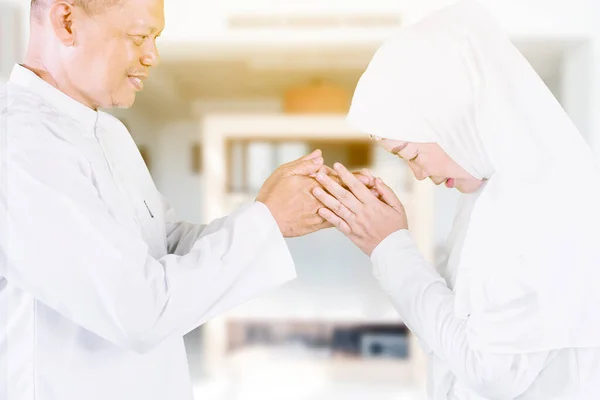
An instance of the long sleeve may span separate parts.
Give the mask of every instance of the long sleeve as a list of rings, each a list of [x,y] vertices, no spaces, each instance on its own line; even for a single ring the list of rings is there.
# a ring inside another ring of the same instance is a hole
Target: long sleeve
[[[260,203],[253,203],[239,209],[229,216],[212,222],[204,227],[186,254],[169,254],[158,259],[151,256],[147,245],[137,231],[118,222],[97,191],[87,161],[69,144],[57,141],[50,146],[30,141],[26,150],[19,146],[9,147],[4,173],[6,180],[0,191],[0,215],[5,223],[0,233],[0,258],[7,260],[0,267],[0,274],[13,284],[84,328],[113,343],[140,352],[148,351],[170,335],[181,336],[216,315],[231,308],[268,289],[281,285],[295,277],[294,264],[286,244],[268,208]]]
[[[195,224],[185,221],[178,220],[174,209],[165,197],[161,195],[165,219],[165,228],[167,243],[167,249],[169,254],[183,255],[189,252],[192,248],[196,241],[202,234],[207,225],[203,224]]]
[[[490,399],[513,399],[525,392],[536,379],[552,357],[552,353],[520,354],[510,355],[486,353],[472,348],[468,340],[468,319],[457,318],[454,313],[454,295],[444,280],[428,262],[424,259],[407,230],[401,230],[394,233],[380,243],[371,256],[374,269],[374,274],[387,294],[406,325],[436,357],[445,362],[458,381],[476,393]]]

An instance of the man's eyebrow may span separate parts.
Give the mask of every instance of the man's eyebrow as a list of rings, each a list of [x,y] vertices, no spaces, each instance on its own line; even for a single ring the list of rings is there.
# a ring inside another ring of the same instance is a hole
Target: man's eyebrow
[[[159,33],[157,34],[161,34],[164,28],[160,28],[157,26],[149,26],[151,27],[146,26],[140,21],[138,21],[138,22],[134,24],[129,28],[133,30],[138,30],[142,31],[149,32],[149,34],[153,34],[157,32]]]

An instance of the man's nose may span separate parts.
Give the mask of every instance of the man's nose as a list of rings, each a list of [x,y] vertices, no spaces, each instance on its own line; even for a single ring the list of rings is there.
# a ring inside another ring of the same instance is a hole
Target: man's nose
[[[155,43],[152,43],[149,48],[141,58],[141,62],[144,66],[149,67],[153,67],[157,66],[160,62],[160,55]]]

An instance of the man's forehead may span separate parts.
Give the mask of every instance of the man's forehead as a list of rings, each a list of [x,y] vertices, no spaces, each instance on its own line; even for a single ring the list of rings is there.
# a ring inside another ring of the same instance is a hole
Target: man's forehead
[[[159,31],[163,29],[165,21],[164,6],[164,2],[161,0],[122,0],[126,3],[124,5],[126,9],[125,12],[132,17],[132,25],[141,26],[152,29],[154,31]]]
[[[122,8],[119,12],[121,13],[121,17],[128,19],[127,24],[134,28],[149,30],[153,33],[161,32],[164,27],[164,11],[163,6],[164,4],[162,0],[123,0],[124,3]]]
[[[135,29],[136,28],[144,29],[148,30],[152,34],[157,33],[162,31],[164,27],[164,20],[157,19],[152,19],[136,18],[131,22],[131,27]]]

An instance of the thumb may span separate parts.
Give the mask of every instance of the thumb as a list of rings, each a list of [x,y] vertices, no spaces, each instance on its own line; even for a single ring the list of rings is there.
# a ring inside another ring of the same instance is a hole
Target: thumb
[[[387,204],[398,211],[402,211],[404,207],[400,201],[391,188],[384,183],[380,178],[375,178],[375,187],[381,195],[380,199]]]
[[[322,157],[316,157],[318,158],[307,159],[303,159],[289,166],[289,168],[286,172],[286,175],[290,176],[297,175],[309,176],[318,172],[323,166],[324,161]]]

